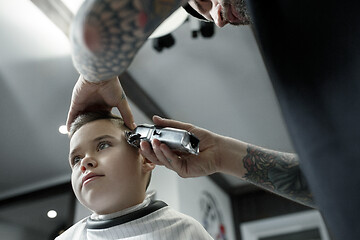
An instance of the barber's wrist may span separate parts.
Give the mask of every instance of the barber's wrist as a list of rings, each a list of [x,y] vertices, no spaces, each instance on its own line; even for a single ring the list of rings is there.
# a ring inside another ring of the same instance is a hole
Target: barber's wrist
[[[225,171],[224,166],[225,168],[224,156],[226,156],[227,149],[226,151],[225,147],[226,148],[226,137],[223,136],[218,134],[214,134],[214,137],[213,135],[215,149],[214,150],[214,159],[216,172],[221,173],[222,173]]]
[[[242,162],[243,157],[246,155],[246,148],[247,144],[243,142],[233,138],[229,137],[221,136],[221,140],[219,145],[219,150],[221,159],[219,163],[221,164],[219,168],[219,172],[220,172],[238,177],[242,178],[244,174],[244,170]]]
[[[111,81],[118,81],[118,80],[117,76],[102,80],[96,80],[98,81],[93,80],[89,80],[83,76],[82,77],[82,82],[83,80],[86,84],[90,84],[101,85]]]

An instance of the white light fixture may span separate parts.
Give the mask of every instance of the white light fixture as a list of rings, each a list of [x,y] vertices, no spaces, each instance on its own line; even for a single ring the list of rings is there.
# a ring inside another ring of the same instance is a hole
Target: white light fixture
[[[47,216],[52,219],[57,217],[57,212],[54,210],[50,210],[47,212]]]
[[[68,134],[67,128],[66,125],[61,125],[59,128],[59,132],[62,134]]]
[[[188,16],[188,13],[181,7],[180,7],[167,18],[164,22],[160,24],[156,30],[151,34],[149,38],[156,38],[167,35],[168,34],[172,32],[182,25],[184,23]]]
[[[73,14],[76,14],[78,10],[84,1],[85,0],[61,0],[68,8]]]
[[[172,32],[184,23],[188,16],[188,13],[181,7],[174,12],[161,24],[159,26],[150,36],[149,38],[156,38],[167,35],[168,34]],[[85,0],[61,0],[68,8],[74,14],[76,14],[78,10],[84,1]]]

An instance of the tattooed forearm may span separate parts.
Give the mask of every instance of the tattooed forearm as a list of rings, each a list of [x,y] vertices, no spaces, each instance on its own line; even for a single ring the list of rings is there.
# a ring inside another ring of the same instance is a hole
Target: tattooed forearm
[[[176,9],[180,6],[182,0],[86,0],[75,17],[70,36],[72,48],[73,61],[76,68],[85,79],[94,82],[109,79],[120,74],[129,66],[135,55],[140,48],[145,42],[148,37],[162,21]]]
[[[302,174],[297,157],[293,154],[275,152],[248,145],[247,154],[243,159],[244,166],[247,171],[244,178],[250,182],[283,196],[308,206],[315,207],[312,196],[305,178]]]

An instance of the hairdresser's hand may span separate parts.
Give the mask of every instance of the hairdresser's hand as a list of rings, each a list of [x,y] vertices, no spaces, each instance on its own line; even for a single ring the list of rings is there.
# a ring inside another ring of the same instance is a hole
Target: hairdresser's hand
[[[92,111],[96,110],[111,111],[112,107],[117,107],[121,114],[126,126],[132,129],[135,128],[135,125],[132,113],[118,77],[115,77],[109,80],[99,82],[95,83],[87,81],[81,75],[74,87],[72,95],[71,103],[67,119],[67,125],[68,131],[71,124],[80,113],[87,111]]]
[[[186,153],[176,153],[171,150],[166,145],[155,139],[152,143],[153,150],[148,142],[144,141],[140,144],[140,151],[142,155],[154,163],[160,165],[162,165],[177,172],[179,176],[186,178],[187,177],[195,177],[209,175],[218,171],[219,162],[220,160],[218,156],[219,154],[217,140],[218,142],[220,136],[204,129],[199,128],[190,124],[184,123],[178,121],[160,118],[154,115],[153,120],[155,125],[166,127],[172,127],[180,129],[183,129],[192,133],[200,139],[200,151],[199,155],[194,155]]]

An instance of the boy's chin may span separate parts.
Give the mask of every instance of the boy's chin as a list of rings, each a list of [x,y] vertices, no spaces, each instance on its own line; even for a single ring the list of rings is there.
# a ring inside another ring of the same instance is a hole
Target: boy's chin
[[[101,197],[93,198],[92,201],[87,203],[86,206],[88,208],[93,212],[99,215],[104,215],[113,213],[118,212],[132,206],[136,205],[137,203],[120,204],[118,203],[124,202],[119,200],[113,199],[111,195],[107,197],[103,195]]]
[[[102,199],[97,199],[95,202],[94,200],[90,203],[86,204],[86,207],[90,209],[93,212],[99,215],[101,215],[110,214],[121,210],[120,208],[118,211],[118,206],[117,204],[110,201],[109,200],[109,199],[104,198]]]

